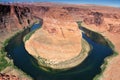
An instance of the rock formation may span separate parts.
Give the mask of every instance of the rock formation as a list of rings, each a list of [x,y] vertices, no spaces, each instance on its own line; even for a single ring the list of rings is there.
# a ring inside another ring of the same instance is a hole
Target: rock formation
[[[32,20],[30,10],[27,8],[23,6],[23,7],[16,6],[12,5],[0,5],[0,23],[1,27],[0,25],[1,31],[1,32],[5,31],[5,28],[7,32],[13,31],[17,29],[22,29],[24,27],[29,25],[30,23],[31,18]]]
[[[97,26],[104,26],[105,29],[109,31],[110,26],[109,24],[115,25],[113,26],[119,25],[119,23],[120,19],[119,21],[120,16],[119,14],[120,10],[117,8],[107,7],[97,6],[95,7],[91,5],[78,5],[80,6],[72,5],[68,5],[60,4],[62,5],[50,4],[45,3],[47,4],[40,3],[38,4],[33,3],[35,4],[19,4],[15,3],[17,4],[0,4],[0,32],[2,37],[2,33],[6,33],[18,30],[23,28],[34,22],[36,18],[43,18],[45,13],[51,8],[60,8],[68,11],[68,13],[72,16],[75,21],[82,21],[87,24],[89,25],[91,24]],[[112,31],[115,32],[117,31]]]
[[[102,13],[96,12],[92,12],[88,15],[92,15],[92,17],[85,18],[84,21],[85,23],[89,25],[89,24],[93,24],[97,26],[101,25],[103,22],[104,21],[102,17],[103,16]]]
[[[19,78],[14,75],[9,75],[2,73],[0,73],[0,80],[21,80]]]
[[[42,28],[38,30],[31,36],[29,40],[26,41],[25,45],[26,49],[31,55],[35,57],[39,57],[43,58],[47,60],[46,63],[55,64],[59,64],[57,63],[63,62],[67,60],[69,60],[79,55],[81,51],[81,39],[82,37],[81,32],[78,27],[77,23],[75,22],[74,21],[72,17],[68,12],[69,11],[59,8],[50,8],[45,14],[43,19],[43,23]]]
[[[15,75],[4,73],[0,73],[0,80],[30,80],[32,79],[22,78],[21,78]]]

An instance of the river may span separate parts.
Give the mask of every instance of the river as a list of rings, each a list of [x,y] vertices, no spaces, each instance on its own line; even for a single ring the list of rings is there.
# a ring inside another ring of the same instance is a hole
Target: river
[[[34,64],[32,60],[33,60],[33,57],[29,55],[27,51],[26,51],[24,46],[23,37],[31,31],[38,28],[41,25],[39,24],[35,24],[30,28],[32,29],[28,29],[23,32],[19,34],[9,41],[8,45],[5,48],[5,49],[8,55],[12,58],[15,65],[16,66],[23,71],[29,75],[35,80],[93,80],[94,77],[101,72],[100,66],[103,64],[104,60],[107,56],[110,56],[113,52],[111,48],[107,46],[97,43],[92,40],[83,33],[82,36],[93,48],[90,52],[88,57],[79,65],[69,70],[56,73],[52,73],[44,71],[41,69],[33,65]]]

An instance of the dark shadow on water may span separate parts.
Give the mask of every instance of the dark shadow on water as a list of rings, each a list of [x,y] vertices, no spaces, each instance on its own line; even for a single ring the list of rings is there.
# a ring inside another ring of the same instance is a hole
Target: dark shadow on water
[[[92,80],[95,76],[96,74],[100,73],[101,70],[100,67],[104,60],[104,58],[112,54],[112,50],[108,47],[104,45],[97,43],[93,41],[84,34],[82,34],[84,39],[91,45],[93,46],[93,48],[89,54],[90,54],[81,64],[76,67],[73,68],[69,70],[57,73],[56,74],[48,73],[40,69],[36,66],[34,66],[34,62],[37,66],[37,61],[31,56],[28,54],[24,47],[24,44],[22,38],[23,40],[24,35],[25,35],[30,31],[32,30],[28,30],[29,31],[23,31],[25,32],[21,33],[15,37],[11,40],[10,41],[8,45],[7,47],[6,45],[6,50],[10,55],[14,61],[14,64],[19,68],[29,75],[35,79],[33,80]],[[32,28],[33,31],[33,29],[37,29],[36,28]],[[38,28],[39,25],[36,26]],[[32,26],[34,27],[36,25]]]

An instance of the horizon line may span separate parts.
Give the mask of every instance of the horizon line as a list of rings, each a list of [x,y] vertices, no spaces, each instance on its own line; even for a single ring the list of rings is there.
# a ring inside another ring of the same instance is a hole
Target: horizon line
[[[51,2],[45,1],[37,2],[39,1],[33,2],[30,1],[26,2],[28,1],[24,2],[16,2],[18,1],[14,2],[1,2],[0,0],[0,3],[5,4],[12,4],[19,3],[17,4],[23,3],[21,4],[26,3],[26,4],[29,3],[27,4],[40,3],[49,3],[58,4],[62,4],[75,5],[89,5],[93,6],[91,5],[95,6],[99,6],[103,7],[101,6],[110,7],[120,8],[120,6],[116,6],[108,5],[100,4],[96,4],[92,3],[94,4],[88,3],[71,3],[61,2],[57,3],[59,2]]]

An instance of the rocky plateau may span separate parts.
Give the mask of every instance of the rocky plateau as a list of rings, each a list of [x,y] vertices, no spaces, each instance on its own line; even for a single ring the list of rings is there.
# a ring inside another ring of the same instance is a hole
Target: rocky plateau
[[[72,58],[78,55],[81,51],[81,38],[82,36],[80,31],[78,27],[76,21],[75,23],[70,15],[69,15],[67,10],[55,8],[52,8],[47,11],[49,12],[46,12],[43,19],[43,23],[42,28],[38,30],[31,36],[29,40],[26,41],[26,45],[25,46],[27,50],[30,54],[35,56],[38,57],[40,56],[41,57],[49,60],[53,62],[59,63],[59,62],[67,60]]]

